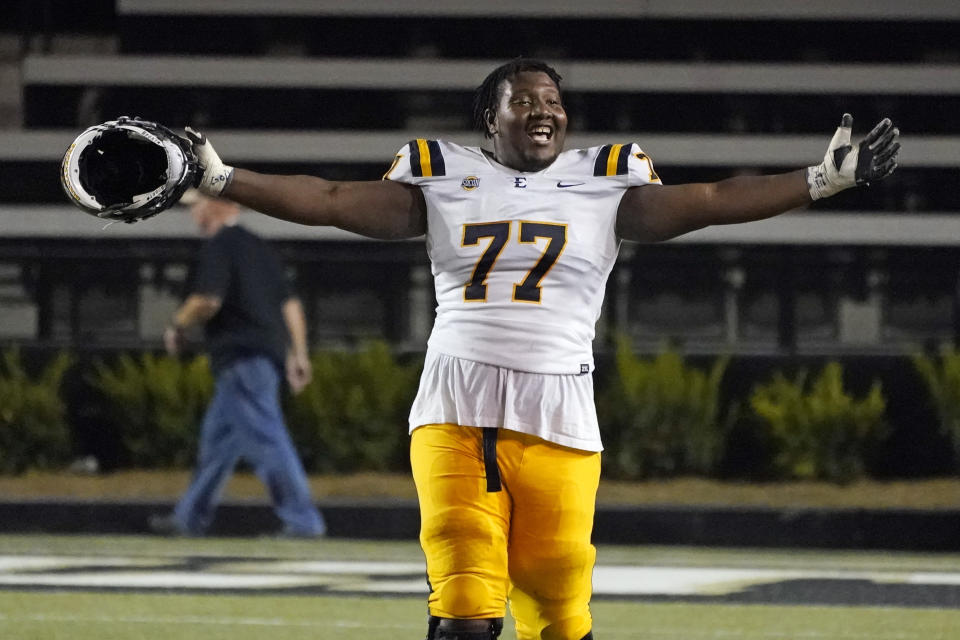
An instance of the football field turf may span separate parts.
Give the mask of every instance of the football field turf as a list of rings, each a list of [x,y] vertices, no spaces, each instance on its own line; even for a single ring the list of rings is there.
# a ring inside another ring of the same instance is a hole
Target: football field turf
[[[415,543],[330,540],[311,542],[264,539],[162,539],[127,536],[0,536],[0,638],[7,640],[215,640],[403,638],[421,640],[425,630],[423,560]],[[960,555],[780,550],[719,550],[673,547],[600,547],[595,583],[594,609],[596,639],[766,638],[895,640],[960,638]],[[514,639],[509,619],[503,638]]]

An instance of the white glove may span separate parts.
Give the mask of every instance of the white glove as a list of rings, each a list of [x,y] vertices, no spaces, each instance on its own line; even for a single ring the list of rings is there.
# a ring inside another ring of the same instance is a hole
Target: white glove
[[[201,172],[200,181],[195,187],[201,192],[209,196],[219,196],[230,182],[233,176],[234,168],[224,164],[206,137],[189,127],[185,127],[185,131],[194,151],[197,156]]]
[[[831,196],[849,187],[869,185],[872,181],[883,180],[897,168],[900,145],[898,141],[899,131],[887,117],[881,120],[867,136],[855,147],[850,144],[853,118],[851,114],[845,113],[839,126],[830,143],[822,163],[807,168],[806,176],[810,194],[813,200]]]

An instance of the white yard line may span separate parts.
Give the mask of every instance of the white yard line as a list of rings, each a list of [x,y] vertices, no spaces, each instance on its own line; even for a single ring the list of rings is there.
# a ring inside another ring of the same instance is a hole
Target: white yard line
[[[427,594],[423,564],[418,562],[267,561],[260,559],[250,561],[205,559],[200,565],[190,564],[185,558],[178,564],[175,558],[86,557],[23,555],[0,555],[0,586],[17,587],[123,588],[152,589],[255,590],[317,588],[333,593],[359,593]],[[796,580],[837,580],[910,585],[937,585],[960,586],[960,571],[862,570],[816,568],[672,567],[656,566],[598,565],[594,572],[594,593],[598,596],[719,596],[739,593],[748,588]]]

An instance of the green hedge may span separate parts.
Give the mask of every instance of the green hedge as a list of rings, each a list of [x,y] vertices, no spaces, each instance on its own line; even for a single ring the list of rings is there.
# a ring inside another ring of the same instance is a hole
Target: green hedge
[[[750,398],[750,406],[761,421],[768,441],[772,446],[771,466],[776,477],[783,479],[813,479],[848,482],[864,475],[868,460],[888,432],[884,417],[885,403],[879,382],[875,382],[865,397],[858,401],[844,387],[842,366],[836,362],[829,362],[815,379],[808,383],[807,373],[803,372],[791,381],[778,372],[772,381],[755,387]]]
[[[107,422],[103,427],[112,429],[118,434],[132,466],[141,468],[190,467],[195,459],[200,421],[213,392],[213,380],[205,355],[186,360],[172,357],[143,353],[136,357],[124,353],[111,362],[96,360],[86,380],[105,400],[103,413]]]
[[[940,432],[947,437],[953,448],[954,462],[960,472],[960,354],[954,349],[944,349],[937,358],[920,354],[914,355],[911,360],[924,382],[928,391],[928,397],[936,412]]]
[[[886,402],[878,381],[860,398],[845,389],[841,365],[831,361],[813,378],[804,373],[791,379],[779,372],[736,397],[728,397],[723,390],[730,359],[719,357],[699,367],[690,366],[681,354],[667,349],[654,357],[637,357],[627,340],[618,341],[612,372],[597,378],[597,408],[605,447],[604,468],[608,478],[635,479],[681,475],[818,479],[845,482],[869,473],[877,450],[894,442],[885,420]],[[191,467],[194,462],[199,426],[212,393],[213,380],[205,357],[183,360],[150,354],[126,354],[79,363],[63,352],[29,375],[16,348],[5,351],[0,366],[0,473],[16,473],[31,468],[53,468],[65,465],[73,452],[70,418],[107,440],[116,455],[113,466],[140,468]],[[313,353],[314,379],[301,395],[285,397],[285,418],[309,472],[348,472],[366,470],[402,470],[408,468],[407,416],[416,388],[422,361],[397,358],[385,342],[372,342],[354,350],[321,350]],[[929,388],[928,398],[960,461],[960,353],[946,352],[938,359],[918,355],[911,361]],[[74,408],[65,405],[63,383],[66,371],[72,372],[67,385]]]
[[[610,478],[633,479],[684,474],[714,475],[721,456],[727,428],[720,405],[720,385],[730,359],[718,358],[707,372],[687,365],[679,354],[667,349],[652,360],[636,357],[628,340],[621,337],[616,345],[615,374],[598,394],[598,412],[605,449],[603,457],[604,470]]]
[[[416,387],[419,366],[399,364],[385,342],[376,342],[355,351],[320,351],[313,354],[314,380],[297,396],[286,398],[286,421],[308,471],[317,472],[402,469],[406,467],[407,415]],[[95,360],[85,380],[102,398],[103,427],[117,433],[129,465],[136,468],[188,468],[194,464],[200,423],[213,392],[213,381],[206,356],[186,360],[147,353],[138,355],[123,354],[111,361]]]
[[[415,395],[422,361],[411,364],[400,363],[384,341],[369,342],[355,351],[319,351],[312,354],[313,380],[300,394],[288,399],[286,414],[288,425],[307,469],[316,472],[346,472],[366,470],[401,470],[409,467],[407,450],[408,412]]]
[[[72,451],[70,429],[66,419],[67,408],[61,394],[61,386],[65,374],[73,362],[73,357],[62,352],[52,359],[37,376],[31,376],[24,367],[19,349],[14,347],[4,350],[0,364],[0,474],[14,474],[35,468],[39,469],[58,467],[68,460]]]

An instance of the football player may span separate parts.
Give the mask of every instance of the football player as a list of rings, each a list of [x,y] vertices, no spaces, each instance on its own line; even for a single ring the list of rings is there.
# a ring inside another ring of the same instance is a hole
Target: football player
[[[473,114],[489,149],[418,138],[398,151],[382,182],[334,182],[315,177],[263,174],[224,165],[206,138],[188,129],[203,172],[200,190],[227,198],[277,218],[309,225],[331,225],[373,238],[392,239],[426,236],[438,305],[419,390],[410,414],[412,468],[421,508],[421,537],[430,585],[428,635],[429,640],[486,640],[498,637],[509,602],[519,640],[592,640],[589,604],[595,551],[590,542],[602,449],[593,398],[591,345],[607,279],[623,240],[655,243],[710,225],[750,222],[807,205],[813,200],[887,177],[898,165],[898,130],[885,118],[859,144],[850,144],[852,118],[845,113],[821,164],[783,174],[735,177],[714,183],[662,185],[649,156],[635,142],[564,151],[568,120],[556,71],[542,61],[519,58],[492,71],[477,91]]]

